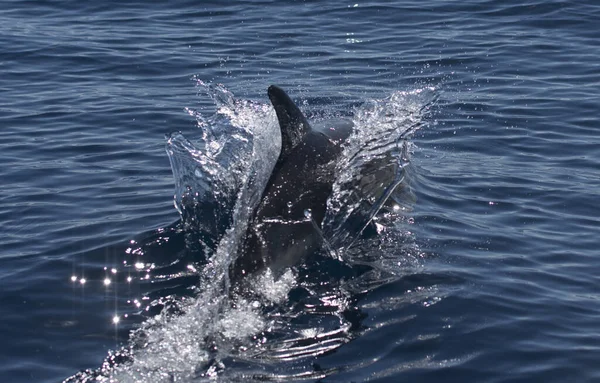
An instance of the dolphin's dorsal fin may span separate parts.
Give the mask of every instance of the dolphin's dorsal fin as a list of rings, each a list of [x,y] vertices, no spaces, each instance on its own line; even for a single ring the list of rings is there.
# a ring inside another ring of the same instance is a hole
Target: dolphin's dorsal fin
[[[283,161],[298,144],[302,141],[304,137],[311,129],[310,125],[301,111],[285,92],[280,88],[272,84],[268,89],[268,95],[276,112],[281,131],[282,141],[282,146],[279,158],[279,162]]]

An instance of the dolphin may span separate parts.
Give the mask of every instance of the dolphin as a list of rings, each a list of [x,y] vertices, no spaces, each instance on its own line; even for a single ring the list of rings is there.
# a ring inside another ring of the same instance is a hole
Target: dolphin
[[[239,254],[230,273],[234,279],[243,275],[250,274],[268,267],[276,278],[296,264],[305,256],[319,249],[324,243],[320,228],[326,212],[327,201],[332,192],[336,161],[342,153],[342,146],[353,131],[353,121],[346,119],[330,120],[320,124],[311,125],[298,107],[281,88],[271,85],[268,89],[268,96],[275,110],[281,131],[281,150],[259,204],[255,210],[250,222]]]

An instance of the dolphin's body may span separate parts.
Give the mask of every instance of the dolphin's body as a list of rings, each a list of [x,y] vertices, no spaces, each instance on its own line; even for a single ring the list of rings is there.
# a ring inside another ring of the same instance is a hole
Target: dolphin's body
[[[353,121],[341,119],[327,122],[323,125],[311,126],[300,110],[281,88],[273,85],[268,88],[268,95],[276,112],[281,132],[282,142],[281,151],[261,199],[248,228],[244,244],[232,270],[233,276],[239,276],[261,270],[268,266],[275,277],[281,275],[286,269],[296,264],[306,255],[318,249],[322,244],[320,229],[326,210],[327,200],[332,191],[335,165],[342,151],[342,144],[349,136],[353,128]]]

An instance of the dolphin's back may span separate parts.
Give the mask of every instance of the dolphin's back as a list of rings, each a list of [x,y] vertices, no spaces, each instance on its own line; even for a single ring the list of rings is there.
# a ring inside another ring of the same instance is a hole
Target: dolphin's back
[[[328,120],[314,124],[312,124],[312,129],[325,135],[336,144],[340,145],[348,139],[354,128],[354,124],[352,120],[344,118],[340,119],[334,120]]]
[[[349,135],[352,130],[352,122],[348,120],[340,120],[333,124],[318,124],[313,129],[298,107],[281,88],[271,85],[267,91],[277,115],[282,137],[282,149],[258,206],[248,227],[244,244],[232,271],[232,275],[244,275],[268,266],[275,276],[280,275],[288,268],[297,264],[302,257],[318,249],[321,244],[320,235],[316,232],[315,225],[320,226],[325,215],[327,200],[332,191],[335,163],[342,150],[341,144]],[[306,219],[309,213],[311,219]]]
[[[282,217],[289,220],[302,220],[307,210],[311,212],[313,220],[320,225],[324,216],[327,199],[330,194],[334,177],[334,162],[339,156],[342,149],[341,145],[350,135],[353,125],[352,120],[344,119],[319,123],[312,127],[297,106],[281,88],[271,84],[267,92],[276,112],[282,135],[282,148],[279,158],[264,192],[262,201],[256,215],[258,219],[269,217]]]

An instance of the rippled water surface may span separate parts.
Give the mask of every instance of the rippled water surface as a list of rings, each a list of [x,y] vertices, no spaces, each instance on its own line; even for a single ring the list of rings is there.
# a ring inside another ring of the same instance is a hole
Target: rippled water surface
[[[116,381],[165,381],[180,377],[185,381],[238,381],[261,380],[344,382],[451,381],[496,382],[535,381],[596,381],[600,379],[600,287],[599,228],[600,151],[597,114],[600,103],[600,5],[593,1],[414,1],[339,3],[320,1],[145,2],[5,1],[0,14],[0,212],[0,300],[2,307],[0,382],[59,382],[89,368],[71,381],[90,377],[109,365],[126,366],[112,375]],[[396,105],[409,116],[415,103],[428,108],[411,140],[411,203],[395,230],[379,233],[377,245],[366,240],[347,252],[343,262],[325,257],[278,281],[258,280],[254,290],[267,292],[259,306],[241,300],[223,310],[207,291],[208,276],[193,267],[203,265],[184,245],[193,240],[178,225],[179,214],[173,206],[174,183],[164,136],[178,131],[199,141],[204,124],[215,123],[219,104],[197,82],[221,85],[237,99],[258,107],[245,119],[248,127],[270,113],[266,90],[271,83],[284,87],[311,119],[352,118],[394,95],[428,92],[425,98]],[[130,354],[116,352],[125,347],[146,351]]]

